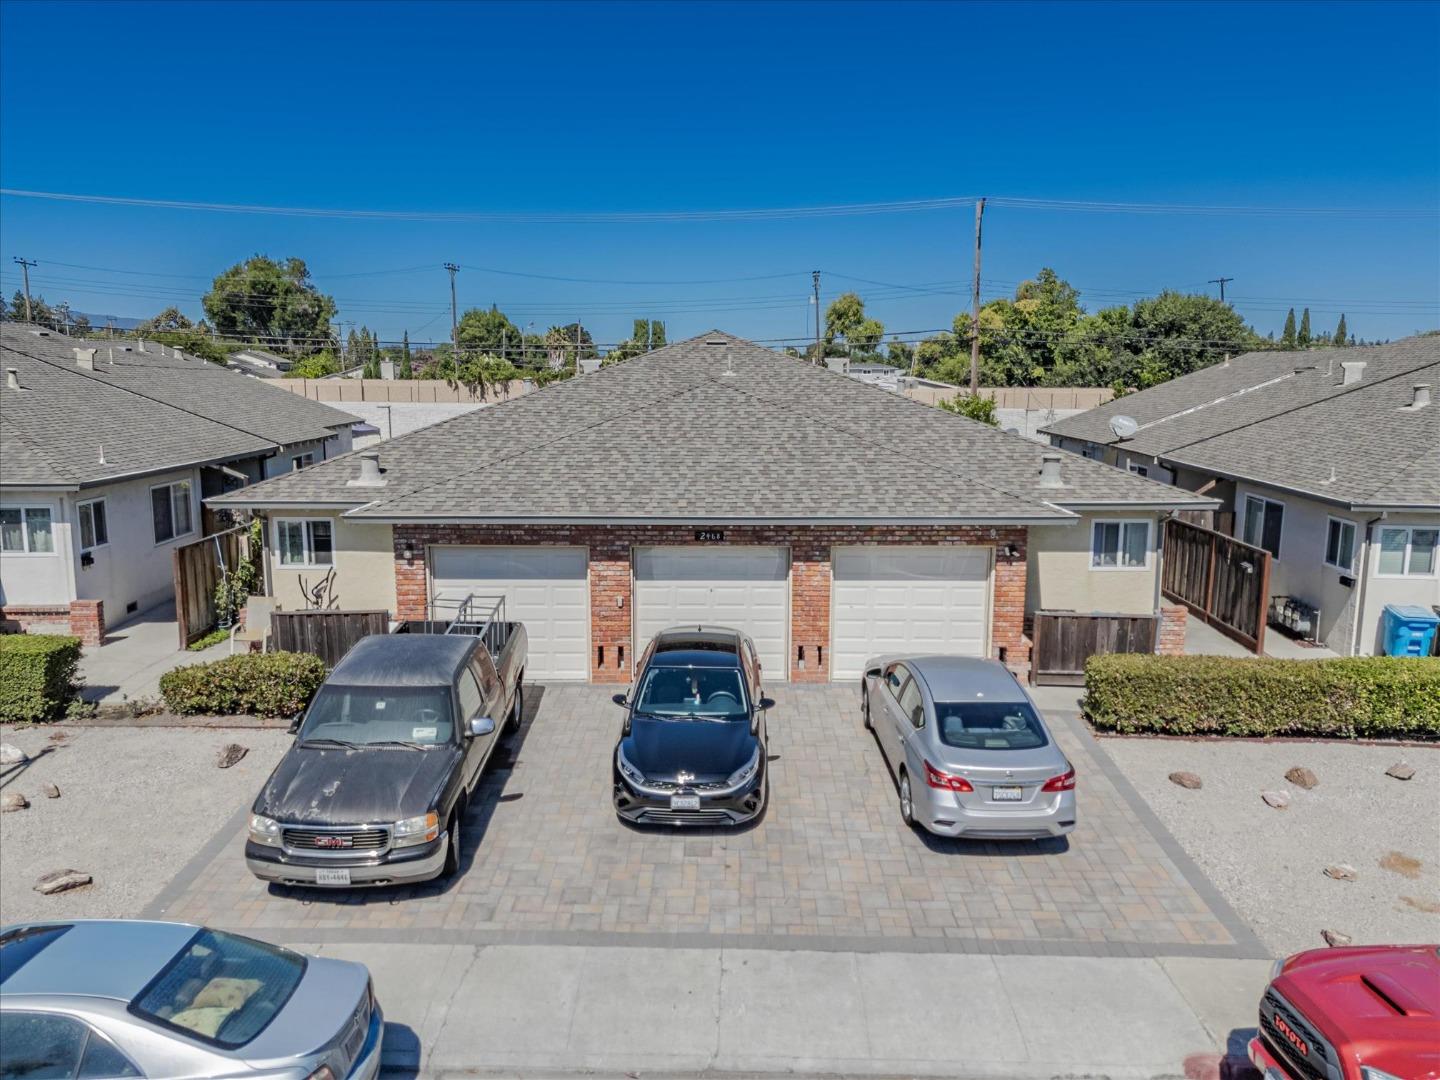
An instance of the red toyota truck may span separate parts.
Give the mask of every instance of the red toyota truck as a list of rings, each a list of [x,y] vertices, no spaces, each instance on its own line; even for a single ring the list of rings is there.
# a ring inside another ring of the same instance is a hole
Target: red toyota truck
[[[1440,1080],[1440,947],[1430,945],[1327,948],[1298,953],[1278,965],[1259,1005],[1259,1035],[1249,1043],[1250,1059],[1266,1080]]]

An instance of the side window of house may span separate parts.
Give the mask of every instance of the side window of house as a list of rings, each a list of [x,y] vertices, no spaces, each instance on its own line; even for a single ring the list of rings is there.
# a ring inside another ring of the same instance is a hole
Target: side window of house
[[[1353,571],[1356,529],[1355,523],[1331,517],[1328,522],[1326,548],[1324,560],[1326,564],[1349,573]]]
[[[1247,543],[1262,548],[1278,559],[1280,555],[1280,547],[1283,522],[1283,505],[1278,502],[1249,494],[1245,500],[1245,516],[1242,539]]]
[[[1096,521],[1092,528],[1092,541],[1091,566],[1095,569],[1142,569],[1147,566],[1150,543],[1150,521]]]
[[[458,698],[462,723],[480,714],[483,708],[483,700],[479,686],[473,673],[467,668],[461,672],[459,677]]]
[[[276,525],[276,548],[281,566],[333,566],[333,543],[332,522],[326,519],[279,519]]]
[[[151,488],[153,530],[156,544],[163,543],[192,532],[194,528],[191,498],[191,485],[188,479]]]
[[[50,554],[55,552],[51,510],[47,507],[0,507],[0,551],[15,554]]]
[[[78,504],[77,508],[82,551],[102,546],[108,543],[108,525],[105,499],[98,499]]]
[[[914,727],[918,728],[923,726],[924,714],[922,695],[914,678],[908,679],[902,688],[898,699],[901,709]]]
[[[1437,541],[1440,541],[1440,530],[1433,528],[1399,527],[1385,527],[1380,530],[1380,550],[1376,567],[1377,574],[1389,576],[1429,576],[1435,574],[1437,565],[1436,556]]]

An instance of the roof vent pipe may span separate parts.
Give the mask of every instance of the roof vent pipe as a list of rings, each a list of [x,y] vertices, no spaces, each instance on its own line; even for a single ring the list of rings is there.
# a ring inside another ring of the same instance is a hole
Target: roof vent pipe
[[[18,390],[22,389],[18,377],[18,370],[12,367],[6,369],[6,385],[9,390]]]
[[[138,351],[142,353],[147,352],[145,345],[145,341],[143,339],[138,339]]]
[[[96,348],[89,348],[75,347],[73,350],[78,367],[84,370],[95,371],[95,357],[98,351]]]
[[[1412,402],[1407,407],[1412,410],[1418,410],[1428,407],[1431,403],[1431,388],[1429,384],[1414,384]]]
[[[1065,486],[1061,475],[1061,456],[1056,453],[1047,453],[1042,455],[1039,477],[1039,486],[1043,488],[1061,488]]]
[[[1353,385],[1361,380],[1366,361],[1342,361],[1342,386]]]
[[[346,482],[348,487],[382,487],[387,483],[381,471],[379,453],[374,450],[362,452],[359,456],[359,476]]]

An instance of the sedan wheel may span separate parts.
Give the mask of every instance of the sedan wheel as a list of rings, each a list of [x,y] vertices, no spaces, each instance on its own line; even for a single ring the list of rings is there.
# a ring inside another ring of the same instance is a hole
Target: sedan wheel
[[[465,808],[461,804],[453,810],[448,832],[449,839],[448,848],[443,873],[447,876],[453,876],[459,873],[461,849],[461,819]]]
[[[874,731],[871,715],[868,689],[862,685],[862,713],[864,726],[867,731]]]
[[[913,801],[910,780],[907,771],[901,770],[899,782],[899,790],[900,810],[902,819],[907,826],[914,826]]]

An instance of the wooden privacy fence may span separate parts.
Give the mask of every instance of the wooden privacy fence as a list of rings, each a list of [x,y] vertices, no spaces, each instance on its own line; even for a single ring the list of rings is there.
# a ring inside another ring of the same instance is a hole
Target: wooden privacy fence
[[[1151,653],[1155,651],[1159,622],[1159,614],[1118,614],[1041,611],[1034,614],[1031,681],[1040,685],[1083,685],[1085,661],[1092,655],[1108,653]]]
[[[215,588],[224,573],[233,570],[240,560],[249,558],[249,530],[243,525],[178,546],[173,551],[173,567],[176,617],[180,647],[184,649],[215,626],[217,619]]]
[[[308,653],[320,657],[328,667],[333,667],[363,637],[374,634],[386,634],[389,628],[389,612],[384,610],[345,611],[341,610],[305,610],[293,611],[275,610],[271,617],[272,645],[276,650]]]
[[[1225,534],[1176,519],[1166,519],[1164,532],[1162,595],[1177,602],[1257,655],[1263,653],[1270,568],[1270,553]]]

